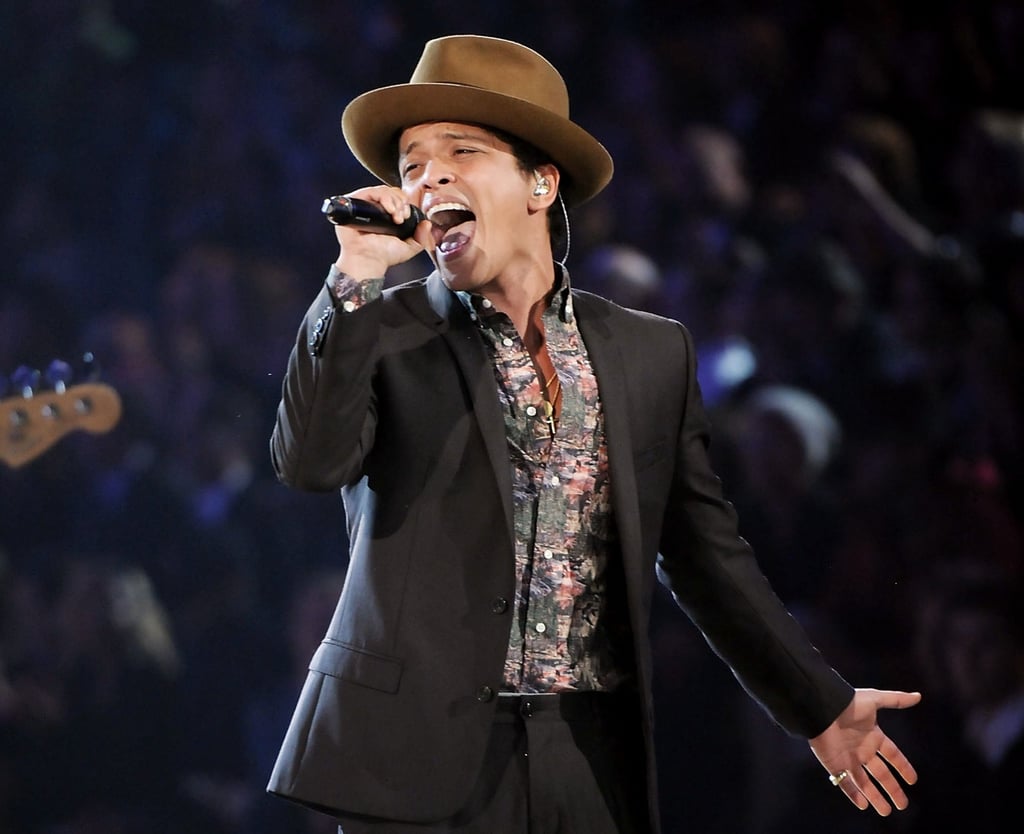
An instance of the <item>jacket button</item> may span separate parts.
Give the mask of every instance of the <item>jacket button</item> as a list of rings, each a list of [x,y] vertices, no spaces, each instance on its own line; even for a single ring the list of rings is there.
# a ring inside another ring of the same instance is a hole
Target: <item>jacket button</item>
[[[494,695],[494,690],[488,686],[481,686],[476,692],[475,696],[478,701],[482,703],[486,703],[493,699]]]
[[[327,329],[329,326],[333,312],[332,308],[327,307],[323,310],[320,316],[313,325],[308,341],[309,354],[313,356],[318,356],[322,348]]]
[[[491,607],[491,611],[495,614],[504,614],[508,609],[508,601],[502,597],[497,597],[492,600]]]

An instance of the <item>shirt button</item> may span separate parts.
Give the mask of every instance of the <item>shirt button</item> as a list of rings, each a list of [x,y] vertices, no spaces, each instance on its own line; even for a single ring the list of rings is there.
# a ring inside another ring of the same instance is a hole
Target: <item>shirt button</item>
[[[497,597],[492,600],[491,607],[491,611],[495,614],[502,614],[508,610],[508,601],[502,597]]]
[[[342,308],[345,312],[349,313],[353,312],[356,308],[355,302],[351,300],[347,300],[342,304]]]
[[[542,622],[538,622],[535,626],[536,632],[542,634],[546,631],[546,624]]]
[[[525,411],[528,416],[532,417],[536,415],[537,411],[536,407],[532,406],[528,406]]]
[[[489,309],[493,306],[491,301],[485,298],[481,301],[481,305],[485,308]]]
[[[559,485],[560,481],[558,476],[556,475],[555,475],[551,477],[550,481],[551,485],[555,486]]]
[[[506,347],[513,347],[514,341],[510,337],[506,337],[502,339],[502,344]]]
[[[488,702],[494,698],[494,690],[488,686],[482,686],[475,692],[475,697],[479,702],[484,703]]]
[[[552,559],[553,557],[553,552],[549,549],[543,551],[543,557],[546,559]]]

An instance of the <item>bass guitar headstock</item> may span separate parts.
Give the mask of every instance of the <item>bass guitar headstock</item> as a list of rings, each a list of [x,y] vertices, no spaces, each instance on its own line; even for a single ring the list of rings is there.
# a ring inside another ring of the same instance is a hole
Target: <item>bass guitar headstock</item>
[[[68,364],[58,360],[50,364],[45,376],[38,371],[22,367],[12,374],[8,387],[14,392],[0,400],[0,460],[14,468],[21,467],[41,455],[69,433],[80,430],[96,434],[107,432],[119,422],[122,411],[121,398],[111,386],[96,382],[88,382],[68,385],[72,370]],[[44,377],[49,387],[41,388]]]

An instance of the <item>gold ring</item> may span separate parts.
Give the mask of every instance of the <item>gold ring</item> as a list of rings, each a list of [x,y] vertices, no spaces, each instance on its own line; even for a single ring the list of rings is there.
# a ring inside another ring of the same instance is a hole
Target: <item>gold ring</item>
[[[842,781],[849,776],[849,772],[847,770],[843,770],[837,774],[829,776],[829,780],[833,786],[839,786]]]

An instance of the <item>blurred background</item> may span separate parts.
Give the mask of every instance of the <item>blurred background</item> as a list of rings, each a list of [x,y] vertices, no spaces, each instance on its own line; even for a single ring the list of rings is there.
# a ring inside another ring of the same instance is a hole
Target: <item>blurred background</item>
[[[570,89],[573,117],[607,144],[618,166],[609,189],[573,214],[569,265],[575,285],[684,321],[698,340],[702,388],[716,428],[713,456],[767,575],[837,668],[854,684],[923,690],[922,705],[884,719],[922,774],[910,810],[886,820],[858,813],[829,784],[803,742],[788,738],[754,707],[689,623],[660,596],[654,623],[663,811],[667,833],[748,834],[1018,830],[1024,758],[1024,628],[1021,602],[1024,314],[1024,4],[1015,0],[700,2],[370,2],[295,0],[36,0],[4,4],[0,14],[2,196],[0,207],[0,395],[7,406],[29,385],[47,391],[58,359],[65,384],[100,383],[118,392],[125,411],[110,432],[74,431],[21,467],[0,461],[0,831],[4,834],[248,834],[334,831],[329,819],[301,812],[262,792],[298,687],[345,576],[345,530],[338,496],[300,494],[275,483],[266,451],[287,356],[300,320],[337,253],[333,232],[318,211],[323,197],[371,183],[343,146],[338,117],[349,99],[371,87],[407,81],[427,38],[460,32],[506,36],[538,49],[561,69]]]

